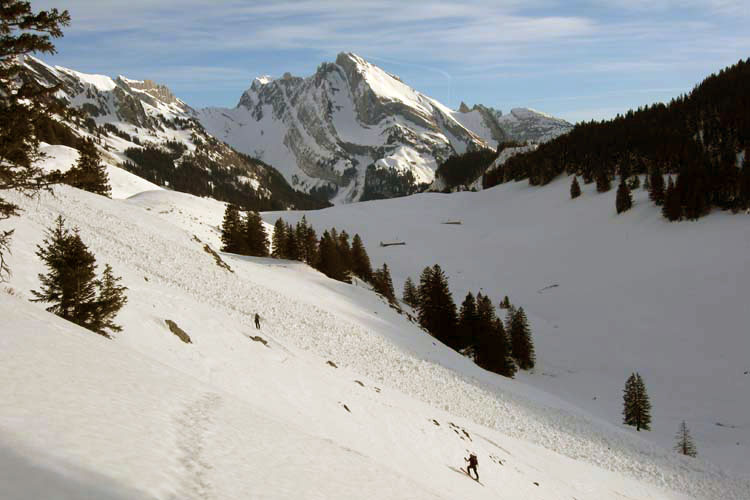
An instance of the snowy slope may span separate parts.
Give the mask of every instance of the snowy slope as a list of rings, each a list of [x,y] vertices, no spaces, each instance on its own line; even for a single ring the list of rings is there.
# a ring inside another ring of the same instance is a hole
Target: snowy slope
[[[293,186],[306,190],[326,185],[337,192],[336,201],[347,202],[359,200],[363,197],[390,194],[388,188],[381,185],[376,174],[368,170],[369,166],[406,179],[410,185],[430,183],[438,164],[450,155],[481,147],[487,147],[486,143],[456,119],[452,110],[404,84],[401,80],[352,53],[340,53],[334,63],[323,63],[313,75],[304,79],[287,74],[278,79],[262,77],[255,80],[234,109],[210,108],[197,111],[197,116],[208,131],[243,152],[256,156],[277,167]]]
[[[504,498],[745,498],[750,484],[727,475],[700,460],[683,459],[527,384],[528,380],[510,381],[483,371],[429,337],[364,287],[334,282],[298,263],[222,255],[234,272],[220,268],[195,237],[215,244],[222,206],[170,191],[143,192],[127,200],[111,200],[63,186],[35,200],[7,194],[25,210],[23,216],[1,224],[16,229],[10,263],[15,274],[0,292],[0,465],[0,497],[12,499],[58,495],[105,498]],[[118,318],[125,330],[111,342],[57,319],[27,301],[42,268],[34,253],[45,229],[59,212],[75,225],[102,265],[109,262],[125,282],[130,300]],[[481,487],[455,470],[471,449],[480,459]],[[168,331],[163,320],[172,319],[191,336],[193,344],[184,344]],[[251,323],[254,312],[261,313],[263,328],[258,332]],[[259,334],[268,345],[247,338]]]
[[[593,186],[584,186],[584,195],[574,202],[568,197],[569,179],[562,179],[540,188],[521,183],[505,184],[480,193],[430,194],[333,208],[305,214],[318,230],[331,227],[361,234],[374,265],[388,262],[398,295],[407,276],[417,279],[424,266],[439,263],[448,275],[455,300],[459,305],[467,291],[489,293],[496,305],[505,294],[529,313],[540,365],[534,374],[518,377],[524,382],[555,394],[615,425],[621,420],[621,393],[626,377],[634,370],[643,374],[653,403],[653,431],[641,436],[669,448],[679,424],[684,418],[695,436],[701,456],[750,476],[746,458],[750,455],[750,374],[747,299],[750,293],[750,220],[745,216],[718,212],[698,222],[670,225],[647,200],[647,192],[636,191],[634,209],[617,217],[614,211],[614,193],[596,194]],[[268,213],[263,216],[270,223],[280,216],[294,224],[301,213]],[[378,247],[379,241],[406,241],[406,246]],[[447,221],[461,220],[463,225],[443,225]]]

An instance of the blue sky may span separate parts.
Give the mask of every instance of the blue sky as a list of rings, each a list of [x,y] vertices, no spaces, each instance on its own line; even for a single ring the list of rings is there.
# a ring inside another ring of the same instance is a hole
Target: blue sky
[[[192,106],[234,106],[254,77],[266,74],[277,76],[287,71],[300,76],[310,76],[321,62],[335,60],[337,52],[352,51],[400,77],[410,85],[454,108],[461,102],[485,104],[506,111],[513,107],[532,107],[573,121],[607,118],[643,104],[667,100],[690,89],[709,74],[750,56],[750,8],[747,0],[628,0],[576,1],[530,0],[447,2],[411,0],[256,1],[206,0],[32,0],[33,9],[67,8],[73,21],[57,44],[59,53],[44,60],[85,72],[152,79],[165,84]]]

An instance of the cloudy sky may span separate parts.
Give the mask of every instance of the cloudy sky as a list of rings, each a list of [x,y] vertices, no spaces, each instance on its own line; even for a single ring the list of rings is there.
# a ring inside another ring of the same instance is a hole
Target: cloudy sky
[[[402,0],[258,1],[223,0],[32,0],[33,9],[67,8],[73,21],[57,44],[59,53],[44,60],[86,72],[152,79],[166,84],[192,106],[234,106],[254,77],[265,74],[277,76],[287,71],[300,76],[311,75],[322,61],[333,61],[339,52],[352,51],[400,77],[415,88],[455,108],[462,102],[486,104],[506,111],[514,106],[533,107],[573,121],[606,118],[643,104],[665,100],[689,90],[705,76],[750,55],[750,9],[746,0],[512,0],[440,1]]]

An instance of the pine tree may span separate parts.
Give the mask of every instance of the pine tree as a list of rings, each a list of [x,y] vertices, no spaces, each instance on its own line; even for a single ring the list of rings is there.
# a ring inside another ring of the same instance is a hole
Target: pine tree
[[[611,190],[611,183],[608,172],[604,169],[600,169],[596,174],[596,186],[597,192],[602,193],[607,192]]]
[[[309,225],[305,216],[303,215],[302,219],[298,223],[296,229],[297,242],[299,246],[301,259],[309,265],[314,265],[317,259],[317,249],[318,241],[317,236],[313,228]]]
[[[20,78],[23,70],[19,57],[36,52],[50,54],[57,52],[51,39],[63,36],[62,27],[70,23],[68,11],[60,12],[56,9],[33,13],[29,2],[5,0],[0,7],[0,93],[0,191],[15,190],[31,196],[48,186],[61,180],[59,173],[47,174],[38,162],[45,156],[39,149],[40,136],[54,114],[65,112],[64,105],[52,97],[60,88],[40,86],[36,81]],[[0,231],[0,280],[10,272],[4,256],[8,253],[13,230]],[[0,196],[0,221],[19,214],[19,207]]]
[[[242,254],[245,246],[244,243],[245,238],[243,234],[243,225],[238,207],[232,204],[227,204],[222,224],[221,242],[222,240],[222,251],[232,253]]]
[[[511,356],[507,334],[500,319],[495,319],[490,328],[481,330],[475,349],[475,360],[478,365],[492,372],[511,378],[516,374],[517,368]]]
[[[247,255],[262,257],[267,257],[269,254],[269,245],[268,236],[261,218],[257,211],[249,211],[246,215],[244,227],[244,245]]]
[[[617,190],[616,197],[616,210],[618,214],[628,210],[632,207],[632,196],[630,190],[627,185],[624,178],[621,177],[619,185]]]
[[[650,174],[650,186],[649,197],[655,204],[660,205],[664,202],[664,189],[665,188],[664,179],[660,167],[652,167]]]
[[[510,309],[511,305],[510,300],[509,302],[509,297],[506,295],[501,302],[499,306],[500,309],[504,309],[505,310]]]
[[[624,391],[624,398],[623,421],[626,425],[635,426],[639,432],[641,429],[650,430],[651,415],[650,415],[651,405],[646,390],[645,385],[640,375],[636,372],[627,379]]]
[[[419,301],[417,288],[411,278],[408,276],[404,284],[402,299],[406,304],[413,308],[417,308]]]
[[[347,277],[347,282],[351,282],[351,278],[353,274],[353,261],[351,247],[349,241],[349,234],[344,230],[338,235],[337,246],[338,251],[341,261],[341,265]]]
[[[76,164],[65,174],[64,181],[71,186],[104,196],[111,197],[111,189],[106,168],[101,162],[101,156],[93,140],[86,139],[79,142],[78,149],[79,153],[79,157]]]
[[[459,312],[457,328],[461,339],[459,349],[463,349],[467,347],[473,347],[477,342],[480,324],[479,323],[479,316],[477,310],[477,301],[472,293],[468,292],[462,304]]]
[[[438,264],[430,268],[426,268],[422,274],[418,291],[419,301],[419,319],[422,326],[440,341],[455,349],[459,343],[456,332],[457,316],[456,307],[449,289],[447,278]]]
[[[518,364],[519,368],[525,370],[532,369],[535,365],[535,354],[529,325],[523,308],[519,308],[518,310],[514,310],[510,319],[510,326],[509,333],[511,340],[511,345],[512,355]]]
[[[674,449],[680,453],[687,456],[693,457],[697,457],[697,449],[684,420],[682,421],[676,436],[677,443],[675,445]]]
[[[682,215],[682,209],[679,191],[676,188],[670,176],[668,186],[663,198],[663,203],[662,212],[665,218],[666,218],[670,221],[677,221],[681,219]]]
[[[355,234],[352,242],[351,251],[352,273],[364,281],[369,282],[372,280],[372,269],[370,260],[363,243],[359,235]]]
[[[48,269],[48,274],[38,274],[41,284],[41,291],[32,290],[35,302],[51,303],[46,310],[83,327],[105,336],[109,336],[106,330],[119,331],[122,329],[113,323],[114,317],[127,300],[124,294],[126,288],[118,285],[120,278],[114,277],[111,267],[107,265],[100,281],[96,276],[96,259],[83,242],[77,230],[71,231],[66,228],[63,217],[58,217],[56,224],[47,234],[43,244],[38,246],[37,254]]]
[[[296,232],[294,227],[289,224],[284,224],[285,258],[292,260],[301,260],[300,255],[301,255],[300,246],[296,236]]]
[[[373,274],[373,286],[375,291],[385,297],[390,303],[395,303],[396,299],[393,285],[389,269],[386,263],[384,263],[382,268],[376,270]]]
[[[574,176],[570,187],[570,193],[571,199],[575,199],[581,195],[581,189],[576,176]]]
[[[318,258],[315,268],[335,280],[347,282],[348,277],[342,265],[338,249],[338,244],[337,240],[338,234],[335,239],[331,233],[335,234],[335,230],[324,231],[319,243]]]
[[[287,258],[286,250],[287,246],[286,241],[286,223],[280,218],[274,223],[274,231],[272,237],[272,251],[271,255],[275,258],[283,259]]]

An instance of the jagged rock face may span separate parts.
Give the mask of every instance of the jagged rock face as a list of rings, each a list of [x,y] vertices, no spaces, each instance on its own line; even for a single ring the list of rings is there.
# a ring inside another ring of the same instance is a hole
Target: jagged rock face
[[[322,189],[335,194],[335,202],[346,202],[405,194],[417,185],[432,182],[437,165],[450,155],[489,145],[453,117],[454,112],[433,99],[413,90],[396,77],[350,53],[341,53],[334,63],[324,63],[308,79],[287,75],[279,79],[257,78],[234,109],[204,109],[196,113],[207,130],[239,150],[258,157],[278,168],[294,186],[307,191]]]
[[[568,132],[573,128],[572,124],[566,121],[532,109],[526,108],[514,108],[508,115],[503,115],[498,111],[491,108],[487,108],[492,112],[497,113],[497,118],[500,125],[509,137],[513,140],[521,142],[544,143]]]
[[[150,80],[138,81],[119,76],[115,79],[105,76],[80,73],[63,67],[52,67],[33,57],[24,57],[23,62],[23,77],[33,79],[45,86],[60,86],[56,97],[85,112],[94,121],[75,118],[65,124],[78,136],[89,136],[99,139],[105,161],[115,165],[122,165],[132,160],[132,151],[145,147],[180,152],[173,165],[197,165],[209,185],[218,186],[217,191],[228,201],[276,209],[300,207],[317,208],[328,205],[300,193],[294,192],[273,167],[239,153],[206,132],[194,116],[195,111],[177,97],[166,87]],[[144,168],[135,174],[146,176],[144,172],[155,173],[155,165],[140,166]],[[160,178],[165,178],[164,172],[158,172]],[[203,189],[199,186],[193,190]],[[206,195],[200,192],[193,194]]]

